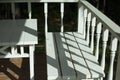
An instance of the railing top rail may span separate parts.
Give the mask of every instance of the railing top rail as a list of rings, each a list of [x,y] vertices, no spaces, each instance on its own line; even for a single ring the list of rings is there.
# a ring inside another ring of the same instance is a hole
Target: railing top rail
[[[0,0],[0,3],[13,2],[49,2],[47,3],[52,2],[56,2],[54,3],[60,2],[58,3],[63,2],[78,2],[80,0]]]
[[[101,22],[101,23],[105,25],[104,28],[105,26],[108,30],[109,29],[110,32],[120,40],[120,26],[119,26],[115,23],[109,18],[106,16],[101,12],[91,5],[91,4],[84,0],[81,0],[81,3],[87,8],[89,9],[87,10],[90,10],[94,16],[98,18]]]

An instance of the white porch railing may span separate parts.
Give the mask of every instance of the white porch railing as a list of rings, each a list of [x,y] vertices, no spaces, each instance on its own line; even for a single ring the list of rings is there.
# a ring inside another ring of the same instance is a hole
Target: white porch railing
[[[113,80],[113,72],[115,67],[114,66],[114,61],[117,49],[119,49],[118,47],[118,43],[120,40],[119,34],[120,32],[120,27],[117,25],[102,13],[98,10],[95,8],[90,4],[86,1],[82,0],[80,3],[80,5],[84,6],[83,7],[83,11],[85,16],[84,15],[84,20],[85,24],[87,21],[87,31],[85,32],[88,38],[87,37],[88,41],[90,40],[91,42],[89,43],[93,51],[94,50],[95,50],[95,54],[97,61],[99,58],[99,54],[101,54],[100,47],[101,42],[102,44],[102,55],[100,64],[104,71],[105,69],[105,65],[108,65],[108,62],[105,61],[105,57],[107,56],[109,56],[105,54],[110,53],[110,62],[109,71],[108,75],[105,76],[109,77],[106,79],[111,80]],[[108,48],[110,49],[110,52],[106,52],[107,47]],[[94,41],[94,38],[96,38],[96,41]],[[111,44],[106,43],[108,42]],[[96,46],[94,45],[95,43],[96,45]],[[91,27],[91,32],[90,30]],[[91,33],[91,38],[90,36]],[[118,75],[117,73],[116,75]],[[91,39],[88,39],[89,38]]]
[[[82,34],[81,37],[86,40],[88,45],[90,45],[91,49],[91,50],[94,54],[95,55],[97,60],[100,60],[100,64],[104,71],[105,69],[105,65],[107,65],[106,58],[104,57],[108,56],[108,53],[110,53],[110,58],[109,73],[104,77],[109,77],[106,79],[111,80],[113,80],[114,64],[115,57],[117,49],[119,50],[118,46],[118,42],[120,42],[120,36],[119,38],[120,30],[120,29],[118,25],[117,25],[102,13],[94,7],[91,4],[84,0],[0,0],[0,3],[11,3],[11,7],[13,19],[15,19],[15,3],[27,2],[28,3],[28,7],[29,17],[30,19],[32,14],[31,7],[31,3],[34,2],[40,3],[44,3],[44,7],[45,21],[45,33],[49,32],[48,31],[48,4],[53,2],[56,3],[60,3],[61,22],[61,32],[64,32],[64,23],[63,25],[64,19],[63,21],[64,13],[64,4],[68,2],[73,3],[78,3],[78,32]],[[99,59],[99,55],[102,54],[101,59]],[[109,48],[110,52],[105,51]],[[102,48],[101,46],[102,44]],[[117,75],[119,74],[115,74]],[[117,77],[119,76],[115,76]]]

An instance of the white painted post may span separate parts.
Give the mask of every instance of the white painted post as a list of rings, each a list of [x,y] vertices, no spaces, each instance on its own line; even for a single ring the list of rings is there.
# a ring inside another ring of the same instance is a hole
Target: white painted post
[[[63,18],[64,16],[64,3],[61,3],[61,32],[65,31],[64,30]]]
[[[119,49],[117,60],[117,67],[116,72],[116,76],[115,80],[119,80],[120,78],[120,45],[119,43],[119,47],[118,51]]]
[[[45,34],[46,38],[48,36],[46,35],[48,31],[48,26],[47,22],[48,12],[48,3],[44,3],[44,8],[45,20]]]
[[[24,53],[24,46],[20,46],[20,52],[22,56]]]
[[[84,9],[84,22],[82,23],[84,23],[83,27],[84,25],[83,30],[83,35],[84,33],[83,39],[87,38],[86,37],[86,28],[87,18],[87,14],[88,10],[86,9]]]
[[[29,18],[30,20],[32,15],[31,6],[31,2],[28,2],[28,8]]]
[[[34,80],[34,48],[35,46],[34,45],[30,45],[29,47],[30,59],[29,61],[30,65],[30,80]]]
[[[102,23],[98,23],[97,25],[97,29],[96,34],[97,32],[96,36],[97,34],[96,39],[97,37],[96,48],[95,54],[97,61],[99,57],[99,47],[100,37],[101,33]]]
[[[15,3],[13,1],[11,4],[12,15],[12,19],[15,20]],[[17,47],[16,46],[12,46],[11,48],[11,52],[12,54],[17,53]]]
[[[13,55],[15,52],[15,47],[12,46],[11,49],[11,54]]]
[[[78,3],[78,32],[84,36],[84,26],[85,28],[84,23],[84,7],[80,1]]]
[[[93,53],[94,47],[94,36],[96,23],[96,17],[93,17],[92,19],[91,28],[92,26],[91,33],[92,31],[91,36],[92,34],[91,38],[91,42],[90,46]]]
[[[113,80],[113,72],[114,60],[117,48],[118,40],[117,38],[112,35],[111,36],[111,47],[110,45],[111,49],[110,47],[111,52],[110,59],[110,64],[108,76],[108,80]]]
[[[90,40],[90,36],[89,33],[90,35],[90,30],[91,18],[91,13],[88,13],[87,20],[87,35],[86,42],[87,40],[87,45],[89,45]]]
[[[103,44],[102,55],[101,62],[101,66],[104,72],[105,66],[105,58],[106,54],[105,56],[106,53],[107,43],[109,35],[109,33],[108,29],[103,28],[103,37],[102,35]]]

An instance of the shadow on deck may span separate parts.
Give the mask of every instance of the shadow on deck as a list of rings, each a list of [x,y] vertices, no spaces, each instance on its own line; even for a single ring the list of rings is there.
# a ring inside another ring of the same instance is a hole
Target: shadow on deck
[[[17,59],[0,59],[0,80],[29,80],[29,62],[28,58],[24,58],[24,59],[19,58]],[[47,72],[46,69],[46,63],[45,65],[46,61],[46,58],[44,52],[43,54],[37,53],[35,53],[35,80],[41,80],[39,79],[43,80],[47,80],[46,77],[47,76],[46,73]]]

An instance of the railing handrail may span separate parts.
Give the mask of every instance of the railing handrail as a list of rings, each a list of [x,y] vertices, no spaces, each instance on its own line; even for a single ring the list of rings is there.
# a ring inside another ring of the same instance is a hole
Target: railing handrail
[[[119,39],[120,42],[120,27],[109,18],[104,14],[94,7],[89,3],[85,0],[81,0],[81,2],[84,6],[88,8],[88,10],[91,10],[89,11],[93,13],[91,14],[98,18],[101,23],[105,25],[104,28],[105,26],[108,30],[109,28],[109,30],[113,35]]]
[[[84,6],[88,8],[88,10],[89,10],[93,13],[91,14],[97,17],[97,20],[98,18],[100,22],[103,22],[101,23],[105,25],[103,26],[110,30],[110,32],[120,40],[120,27],[109,18],[97,9],[90,4],[90,3],[85,0],[0,0],[0,3],[7,3],[11,2],[9,3],[14,2],[21,2],[19,3],[24,2],[40,2],[49,3],[53,2],[58,3],[56,2],[60,3],[64,2],[62,3],[69,2],[73,2],[71,3],[75,2],[79,2],[80,1]]]
[[[73,2],[71,3],[76,2],[78,2],[80,0],[0,0],[0,4],[2,1],[2,3],[13,2],[49,2],[47,3],[53,2],[57,3],[57,2],[61,3],[62,2]]]

